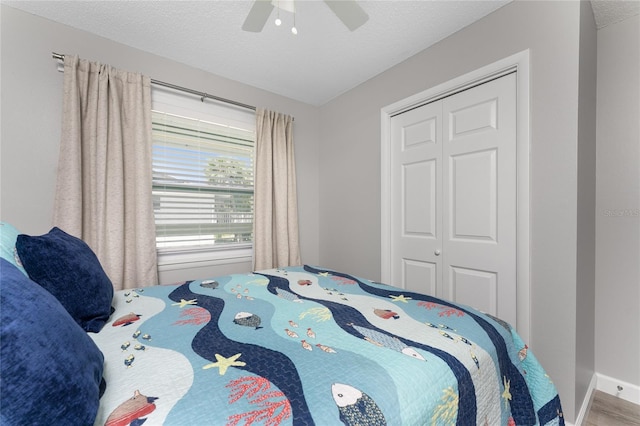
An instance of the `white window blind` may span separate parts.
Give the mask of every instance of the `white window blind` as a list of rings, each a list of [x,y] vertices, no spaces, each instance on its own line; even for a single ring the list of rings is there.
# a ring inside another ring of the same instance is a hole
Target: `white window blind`
[[[153,151],[153,196],[156,227],[156,244],[159,252],[219,249],[233,249],[251,246],[253,238],[253,193],[254,173],[255,117],[253,112],[239,111],[233,106],[200,104],[197,99],[166,93],[154,93],[152,117]]]

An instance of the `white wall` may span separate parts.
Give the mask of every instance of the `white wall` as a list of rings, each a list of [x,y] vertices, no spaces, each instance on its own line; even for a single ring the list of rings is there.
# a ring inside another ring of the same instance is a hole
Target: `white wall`
[[[48,232],[52,224],[52,212],[60,134],[62,85],[63,74],[57,71],[57,63],[52,59],[51,52],[77,54],[83,58],[112,65],[125,70],[141,72],[152,78],[249,104],[268,108],[295,116],[294,133],[297,167],[301,249],[303,262],[318,264],[318,139],[319,117],[318,108],[236,82],[81,31],[1,5],[1,109],[0,218],[13,224],[24,233],[37,234]],[[246,271],[251,265],[242,264],[218,269],[219,273]],[[166,281],[200,278],[171,272],[166,274]],[[195,270],[205,276],[211,276],[212,270]]]
[[[640,387],[640,123],[640,15],[600,29],[597,36],[598,49],[597,130],[596,268],[596,347],[595,356],[597,373]],[[640,394],[636,393],[635,401],[640,404]]]
[[[567,420],[573,422],[586,390],[576,387],[576,380],[590,374],[577,369],[577,351],[593,352],[593,344],[577,342],[577,232],[592,232],[587,221],[578,225],[578,168],[579,110],[589,118],[588,94],[579,100],[581,17],[581,2],[543,2],[515,1],[321,107],[321,140],[320,161],[332,171],[322,175],[320,182],[320,260],[323,265],[374,279],[380,279],[380,108],[526,49],[531,52],[531,156],[530,165],[531,187],[531,347],[557,385]],[[588,370],[593,370],[586,354],[578,360]],[[584,71],[585,89],[594,90],[589,85],[589,72]],[[583,42],[595,44],[595,39],[585,32]],[[594,315],[592,311],[584,313],[584,319]],[[583,125],[580,132],[587,132],[588,126]],[[585,185],[590,180],[585,173]]]

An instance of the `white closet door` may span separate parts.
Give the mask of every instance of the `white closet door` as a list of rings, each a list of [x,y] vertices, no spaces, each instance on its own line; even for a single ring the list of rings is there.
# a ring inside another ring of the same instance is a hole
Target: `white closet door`
[[[472,306],[516,324],[516,81],[514,73],[427,105],[401,114],[391,119],[392,257],[391,275],[394,283],[409,290],[427,293]]]
[[[435,295],[441,290],[436,287],[442,282],[442,258],[434,253],[440,248],[442,236],[442,195],[440,177],[442,173],[442,105],[438,102],[420,107],[397,116],[391,120],[392,148],[392,232],[391,242],[393,257],[391,268],[392,282],[409,290]]]

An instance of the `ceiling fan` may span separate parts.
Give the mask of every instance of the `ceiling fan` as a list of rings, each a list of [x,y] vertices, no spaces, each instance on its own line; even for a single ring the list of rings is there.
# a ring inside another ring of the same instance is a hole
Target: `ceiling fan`
[[[324,2],[344,24],[350,31],[353,31],[365,23],[370,18],[367,14],[361,7],[356,0],[324,0]],[[269,0],[255,0],[251,9],[242,26],[243,30],[251,32],[261,32],[271,13],[275,6],[275,1]]]

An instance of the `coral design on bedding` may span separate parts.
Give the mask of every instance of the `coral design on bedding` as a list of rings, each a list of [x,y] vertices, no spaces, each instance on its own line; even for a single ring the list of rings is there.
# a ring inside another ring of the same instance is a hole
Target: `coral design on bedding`
[[[111,326],[91,335],[105,355],[105,380],[107,385],[96,421],[96,425],[147,424],[306,425],[404,425],[423,424],[446,425],[560,425],[564,424],[558,393],[529,347],[508,324],[468,307],[330,270],[301,266],[185,282],[181,284],[116,292]]]

